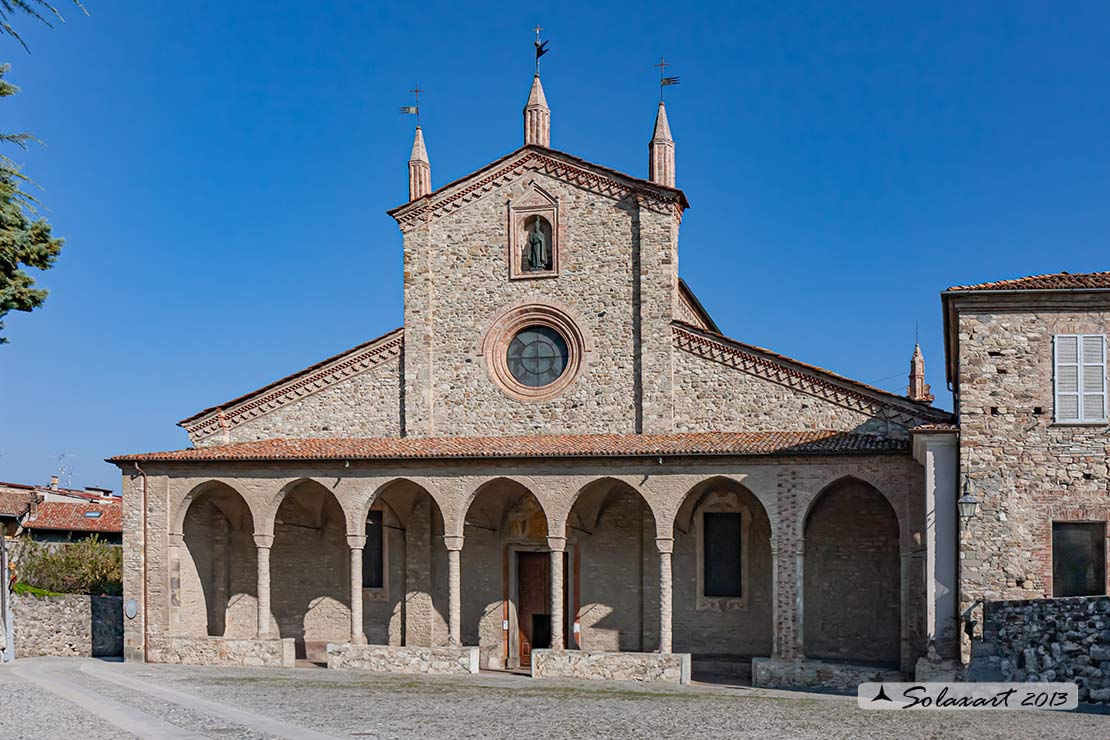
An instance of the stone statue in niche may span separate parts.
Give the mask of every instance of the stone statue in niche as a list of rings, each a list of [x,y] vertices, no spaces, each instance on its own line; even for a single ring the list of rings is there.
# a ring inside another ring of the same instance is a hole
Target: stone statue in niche
[[[550,239],[550,228],[543,228],[547,226],[546,221],[537,215],[531,219],[531,228],[528,235],[527,271],[544,271],[552,269],[552,253]]]

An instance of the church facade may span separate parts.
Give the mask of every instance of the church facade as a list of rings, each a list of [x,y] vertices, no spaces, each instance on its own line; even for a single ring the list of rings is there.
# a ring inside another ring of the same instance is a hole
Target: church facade
[[[468,175],[434,190],[422,130],[417,128],[409,169],[409,201],[391,211],[404,239],[404,327],[181,422],[194,445],[191,449],[113,457],[123,472],[125,494],[125,652],[128,660],[284,665],[300,658],[342,667],[429,671],[530,670],[535,675],[685,680],[692,671],[747,673],[765,685],[851,685],[870,676],[911,675],[922,656],[952,657],[958,649],[956,590],[956,431],[951,414],[932,407],[919,350],[913,357],[908,394],[898,396],[724,335],[678,274],[679,231],[688,202],[675,180],[675,143],[661,102],[649,148],[648,178],[629,176],[551,148],[549,108],[537,73],[524,112],[524,146]]]

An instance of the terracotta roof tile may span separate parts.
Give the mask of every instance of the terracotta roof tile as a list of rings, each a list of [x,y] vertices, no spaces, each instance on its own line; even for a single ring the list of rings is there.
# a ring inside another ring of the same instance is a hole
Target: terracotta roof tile
[[[969,291],[1006,290],[1072,290],[1095,289],[1110,289],[1110,272],[1078,273],[1059,272],[970,285],[954,286],[947,288],[950,292]]]
[[[824,430],[820,431],[731,433],[719,432],[652,435],[542,435],[506,437],[386,438],[273,439],[183,450],[116,456],[108,462],[157,461],[315,460],[506,458],[631,457],[722,455],[818,455],[895,453],[909,450],[908,441],[860,434]]]
[[[37,517],[24,523],[27,530],[50,530],[116,533],[122,532],[122,505],[111,503],[100,505],[96,504],[56,502],[43,502],[38,505]]]
[[[911,429],[911,433],[957,433],[961,430],[957,424],[949,423],[926,423],[915,426]]]
[[[0,516],[19,516],[26,513],[34,496],[34,492],[12,491],[0,491]]]

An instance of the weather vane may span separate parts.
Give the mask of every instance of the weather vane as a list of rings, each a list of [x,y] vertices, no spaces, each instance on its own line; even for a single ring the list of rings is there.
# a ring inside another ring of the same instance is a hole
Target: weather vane
[[[652,66],[660,68],[660,102],[663,102],[663,88],[667,86],[680,84],[680,77],[676,76],[670,77],[665,76],[665,68],[673,65],[665,62],[665,58],[661,56],[660,62]]]
[[[541,41],[540,36],[540,32],[544,30],[539,24],[533,29],[536,35],[536,38],[534,42],[535,52],[535,65],[536,63],[535,73],[538,77],[539,73],[540,63],[540,58],[550,50],[547,47],[548,41]]]
[[[418,128],[420,125],[420,114],[419,97],[421,93],[426,91],[419,87],[418,82],[413,90],[408,91],[414,94],[416,103],[415,105],[400,106],[400,114],[412,115],[416,115],[416,121]]]

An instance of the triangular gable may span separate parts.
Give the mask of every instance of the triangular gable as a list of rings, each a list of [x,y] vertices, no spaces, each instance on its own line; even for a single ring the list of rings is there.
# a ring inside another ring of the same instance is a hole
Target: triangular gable
[[[202,439],[295,401],[394,359],[400,358],[403,347],[403,329],[397,329],[387,334],[355,347],[223,404],[208,408],[178,422],[193,440]]]
[[[763,348],[746,344],[677,320],[672,326],[676,348],[689,353],[870,416],[892,422],[908,429],[922,424],[951,422],[953,418],[950,413],[843,376],[822,368],[804,363]]]
[[[628,175],[559,151],[529,144],[464,177],[447,184],[428,195],[388,211],[397,221],[403,232],[425,220],[437,218],[451,212],[497,188],[525,171],[538,171],[590,191],[617,199],[621,199],[631,194],[637,194],[647,206],[662,210],[675,209],[680,213],[690,205],[682,191]]]

